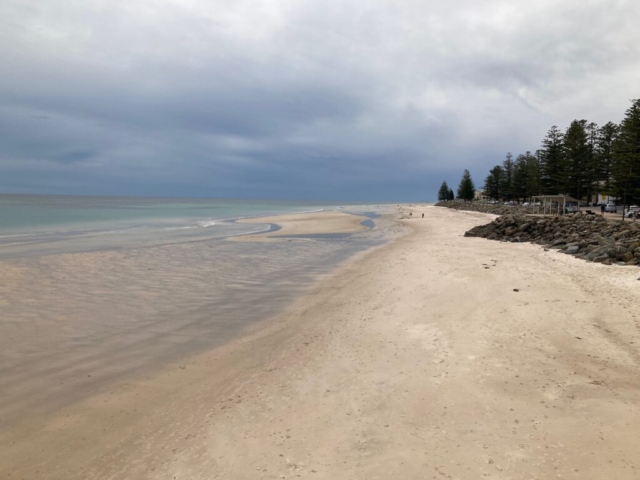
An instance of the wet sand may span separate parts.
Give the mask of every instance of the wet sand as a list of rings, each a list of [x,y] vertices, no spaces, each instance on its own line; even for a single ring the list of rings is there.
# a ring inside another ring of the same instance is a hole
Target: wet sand
[[[265,223],[278,225],[280,229],[276,231],[250,235],[238,236],[232,239],[236,241],[263,241],[280,237],[302,236],[309,235],[325,235],[353,233],[368,230],[362,223],[366,218],[360,215],[334,211],[262,217],[238,220],[238,223]]]
[[[0,287],[0,432],[19,424],[24,417],[39,416],[43,418],[61,408],[98,393],[112,382],[143,375],[167,363],[222,344],[240,335],[254,323],[275,315],[310,286],[317,277],[328,273],[340,262],[373,243],[366,236],[354,240],[318,242],[291,238],[275,244],[242,244],[221,240],[202,241],[118,250],[47,255],[1,261],[2,279]],[[350,219],[352,231],[360,231],[362,216],[339,214]],[[331,214],[320,214],[320,225],[328,219],[331,231]],[[296,231],[295,220],[287,222]]]
[[[334,273],[322,279],[282,314],[241,338],[147,376],[113,384],[110,390],[63,409],[44,421],[26,422],[0,437],[0,474],[14,478],[208,479],[303,478],[350,479],[429,478],[578,479],[638,479],[640,451],[640,347],[636,270],[588,263],[529,244],[508,244],[461,236],[469,227],[489,221],[490,215],[429,207],[405,207],[401,216],[412,210],[413,217],[400,220],[411,232],[387,245],[357,256]]]

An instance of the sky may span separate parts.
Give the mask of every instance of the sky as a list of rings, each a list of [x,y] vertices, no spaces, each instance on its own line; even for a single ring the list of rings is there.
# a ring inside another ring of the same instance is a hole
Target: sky
[[[0,193],[128,195],[369,201],[434,201],[443,179],[455,189],[465,168],[480,188],[490,168],[503,160],[507,152],[535,151],[552,124],[564,130],[574,118],[600,123],[621,121],[632,99],[640,97],[640,4],[635,0],[578,0],[522,2],[498,0],[451,0],[447,1],[317,0],[1,0],[0,5]]]

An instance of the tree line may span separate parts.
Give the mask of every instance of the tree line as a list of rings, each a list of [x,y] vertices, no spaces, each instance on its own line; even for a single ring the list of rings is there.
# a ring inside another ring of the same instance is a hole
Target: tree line
[[[465,169],[461,180],[457,190],[457,198],[454,194],[453,190],[447,185],[446,181],[443,182],[438,192],[438,201],[446,201],[453,200],[456,198],[468,201],[474,200],[475,194],[475,187],[469,171]]]
[[[640,98],[633,101],[620,124],[609,122],[602,126],[586,120],[574,120],[563,133],[557,126],[552,126],[541,143],[541,148],[534,152],[528,151],[514,158],[509,152],[502,164],[493,167],[485,179],[484,195],[495,200],[522,201],[534,195],[553,194],[567,194],[577,199],[590,202],[598,194],[607,195],[631,203],[640,203]],[[458,189],[458,198],[472,201],[475,191],[469,173],[466,169]],[[448,200],[453,192],[449,189],[444,196],[444,187],[448,188],[444,182],[438,193],[438,200]]]

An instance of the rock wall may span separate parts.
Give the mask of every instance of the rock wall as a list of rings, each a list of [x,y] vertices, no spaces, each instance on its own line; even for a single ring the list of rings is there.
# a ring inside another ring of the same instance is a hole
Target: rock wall
[[[529,206],[525,207],[520,205],[515,205],[511,206],[496,204],[486,204],[474,202],[450,201],[445,202],[439,202],[434,205],[436,206],[450,208],[455,210],[470,211],[500,215],[515,214],[526,214],[537,213],[536,209],[541,207]]]
[[[558,249],[565,253],[590,261],[607,264],[630,265],[640,265],[640,222],[614,220],[610,221],[598,215],[579,214],[549,217],[531,216],[535,213],[536,206],[525,207],[518,205],[512,206],[484,204],[473,202],[450,201],[437,203],[436,205],[457,210],[472,211],[500,215],[491,223],[475,227],[464,234],[469,237],[479,237],[495,240],[511,242],[529,242],[539,244],[551,249]]]
[[[499,217],[489,224],[475,227],[467,232],[465,236],[512,242],[530,242],[546,246],[548,248],[559,249],[565,253],[590,261],[607,264],[632,265],[640,265],[640,223],[615,221],[609,221],[598,215],[579,214],[551,217],[526,216],[521,214],[509,214]]]

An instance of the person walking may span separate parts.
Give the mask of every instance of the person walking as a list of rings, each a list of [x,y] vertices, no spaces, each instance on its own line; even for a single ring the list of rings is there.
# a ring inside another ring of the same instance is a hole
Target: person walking
[[[601,205],[601,214],[603,217],[605,210],[605,205],[603,202]]]

